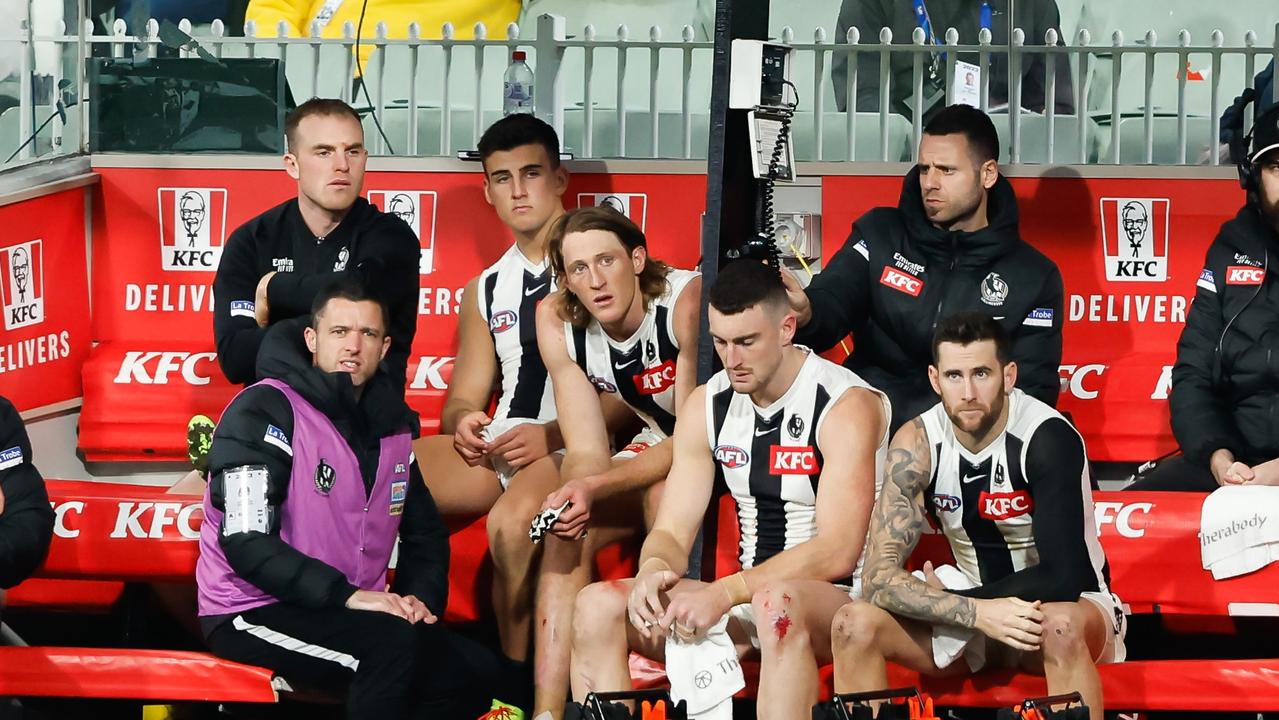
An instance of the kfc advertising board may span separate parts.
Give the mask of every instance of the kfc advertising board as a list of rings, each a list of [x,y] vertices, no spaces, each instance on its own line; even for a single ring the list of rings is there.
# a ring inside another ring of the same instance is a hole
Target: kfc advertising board
[[[1089,455],[1093,460],[1146,461],[1176,448],[1169,424],[1168,398],[1177,343],[1201,272],[1204,256],[1221,223],[1232,217],[1244,199],[1235,181],[1215,179],[1087,179],[1077,178],[1011,178],[1019,203],[1021,236],[1056,262],[1064,280],[1063,339],[1059,408],[1069,413],[1085,437]],[[874,205],[896,205],[902,181],[895,178],[827,177],[823,186],[824,255],[828,260],[841,246],[853,220]],[[1050,312],[1025,319],[1028,324],[1054,322]]]
[[[85,227],[85,188],[74,188],[0,207],[0,226],[5,229],[0,245],[0,310],[3,314],[3,333],[0,338],[0,394],[8,398],[21,413],[81,397],[80,368],[89,350],[88,286]]]
[[[192,414],[205,413],[216,419],[236,390],[222,375],[214,358],[212,282],[222,251],[235,229],[252,217],[296,195],[296,184],[281,170],[102,168],[101,201],[95,204],[93,336],[103,343],[85,370],[86,392],[94,402],[87,401],[80,446],[95,459],[175,459],[185,454],[185,424]],[[513,240],[484,198],[480,165],[471,172],[367,172],[363,196],[386,212],[399,216],[420,239],[418,324],[408,371],[408,401],[422,415],[424,432],[433,432],[451,375],[456,343],[456,326],[465,284],[498,258]],[[563,199],[566,208],[607,204],[627,214],[647,231],[651,254],[681,267],[691,267],[699,258],[699,224],[705,189],[705,176],[574,174]]]

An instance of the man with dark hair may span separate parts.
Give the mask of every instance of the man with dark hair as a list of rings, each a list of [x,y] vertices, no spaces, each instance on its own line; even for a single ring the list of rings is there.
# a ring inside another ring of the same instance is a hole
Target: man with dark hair
[[[1009,73],[1007,48],[1013,27],[1025,31],[1025,44],[1020,65],[1021,107],[1041,113],[1046,106],[1046,53],[1034,47],[1043,45],[1047,29],[1057,30],[1059,46],[1064,42],[1056,0],[1016,0],[1015,18],[1009,12],[1010,0],[920,0],[916,3],[893,0],[843,0],[837,20],[835,43],[846,43],[848,30],[856,26],[860,35],[859,44],[878,44],[881,28],[890,28],[899,51],[890,54],[889,111],[909,118],[913,116],[913,76],[914,54],[908,50],[917,26],[926,31],[925,45],[944,44],[947,30],[954,27],[959,34],[959,45],[977,45],[982,27],[991,31],[990,65],[984,70],[988,74],[990,107],[1007,106]],[[859,113],[880,110],[880,51],[862,51],[856,55],[858,84],[853,90]],[[925,121],[930,120],[945,105],[929,99],[941,99],[951,79],[945,77],[947,63],[941,47],[923,60]],[[1057,113],[1074,113],[1070,63],[1058,60],[1055,65],[1055,105]],[[831,76],[838,110],[846,110],[849,55],[841,50],[834,53]],[[959,53],[958,60],[978,64],[977,53]]]
[[[702,280],[697,272],[673,268],[648,254],[646,237],[634,223],[609,205],[570,210],[553,225],[547,246],[554,278],[561,288],[540,305],[537,316],[538,345],[553,382],[556,406],[575,419],[562,427],[566,453],[560,473],[565,483],[546,498],[543,510],[569,505],[549,529],[538,579],[535,632],[535,714],[547,711],[557,718],[563,709],[569,680],[573,606],[577,593],[590,581],[596,552],[602,545],[641,535],[651,522],[671,460],[672,434],[678,409],[695,385]],[[623,405],[632,420],[644,426],[618,454],[611,453],[607,406]]]
[[[12,587],[29,577],[43,561],[48,551],[53,532],[54,518],[42,477],[33,462],[31,445],[20,415],[8,399],[0,396],[0,589]]]
[[[214,281],[214,332],[220,366],[230,382],[248,384],[258,379],[254,372],[257,352],[269,324],[308,313],[317,291],[340,276],[355,274],[379,290],[389,309],[391,346],[386,359],[392,378],[403,387],[417,319],[419,244],[411,229],[393,214],[384,213],[361,197],[367,154],[360,117],[350,106],[338,99],[313,98],[299,105],[286,120],[287,151],[283,158],[285,169],[297,182],[298,196],[242,224],[228,239]]]
[[[893,430],[935,402],[926,380],[933,330],[939,319],[961,310],[981,310],[998,320],[1012,338],[1012,357],[1021,368],[1023,391],[1053,406],[1058,395],[1063,321],[1063,286],[1056,263],[1020,239],[1016,196],[997,166],[998,136],[988,116],[967,105],[953,105],[936,114],[923,130],[917,166],[906,175],[897,208],[874,208],[857,219],[844,245],[804,291],[792,276],[784,276],[800,327],[796,339],[824,352],[851,332],[855,340],[852,354],[844,363],[893,400]]]
[[[817,697],[818,666],[829,660],[830,622],[837,608],[859,593],[862,548],[887,444],[888,400],[853,373],[792,342],[796,321],[777,273],[761,263],[738,261],[720,272],[710,293],[709,328],[725,370],[691,392],[676,420],[672,464],[653,528],[644,544],[636,578],[622,583],[597,583],[582,590],[575,607],[572,671],[573,694],[580,702],[588,692],[629,688],[628,649],[666,661],[674,696],[689,702],[689,712],[731,716],[731,695],[742,686],[738,657],[758,650],[762,661],[758,702],[759,718],[806,718]],[[683,578],[689,555],[718,480],[725,483],[737,503],[741,540],[741,571],[709,583]],[[720,668],[737,668],[736,677]]]
[[[863,598],[841,608],[834,621],[835,690],[842,693],[887,689],[887,660],[926,674],[967,674],[990,664],[1046,674],[1049,695],[1079,690],[1094,720],[1103,719],[1101,686],[1095,663],[1123,661],[1125,625],[1122,604],[1108,589],[1109,571],[1095,528],[1088,466],[1082,437],[1057,411],[1015,388],[1019,370],[1003,326],[983,313],[965,312],[950,316],[937,326],[927,378],[941,400],[895,433],[888,454],[888,468],[869,531]],[[925,526],[925,515],[949,542],[956,564],[934,569],[928,563],[917,576],[903,569]]]
[[[267,334],[257,358],[260,381],[241,392],[227,408],[213,438],[196,576],[201,625],[213,653],[236,661],[268,667],[292,681],[319,688],[348,683],[348,718],[408,718],[430,709],[447,717],[473,717],[482,712],[497,680],[494,659],[436,624],[447,600],[448,535],[411,453],[411,439],[418,431],[417,415],[404,403],[402,389],[381,364],[393,342],[385,331],[388,308],[355,280],[345,277],[319,292],[314,301],[314,314],[277,323]],[[399,552],[394,584],[387,591],[387,569],[398,534]]]
[[[564,213],[562,198],[568,183],[568,171],[559,164],[559,140],[550,125],[528,114],[514,114],[494,123],[480,138],[484,196],[515,239],[504,255],[465,286],[459,319],[457,356],[440,420],[440,435],[416,440],[415,453],[443,514],[478,515],[488,512],[487,529],[494,566],[493,603],[504,654],[516,662],[526,662],[529,646],[536,549],[527,536],[530,523],[549,493],[560,485],[558,450],[563,449],[549,374],[537,349],[535,307],[555,289],[545,249],[550,226]],[[496,411],[491,418],[488,413],[496,389]]]
[[[1210,491],[1222,485],[1256,484],[1279,485],[1279,428],[1273,420],[1279,393],[1272,379],[1272,355],[1279,343],[1271,331],[1279,306],[1273,295],[1276,284],[1268,268],[1273,260],[1279,268],[1279,252],[1271,259],[1268,250],[1279,247],[1279,106],[1272,106],[1254,122],[1251,147],[1238,148],[1245,161],[1241,169],[1247,192],[1246,204],[1223,226],[1208,250],[1194,299],[1178,344],[1170,398],[1172,429],[1184,455],[1164,462],[1128,489]]]

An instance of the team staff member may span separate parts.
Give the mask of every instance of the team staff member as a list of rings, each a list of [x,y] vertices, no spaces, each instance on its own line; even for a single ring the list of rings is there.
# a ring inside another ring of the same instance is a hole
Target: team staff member
[[[818,664],[829,661],[831,618],[857,589],[866,530],[888,443],[886,398],[851,372],[792,342],[795,321],[778,274],[763,264],[742,261],[725,266],[710,292],[709,331],[725,369],[691,392],[676,420],[672,464],[652,531],[645,541],[636,578],[622,583],[598,583],[585,588],[576,602],[572,663],[573,695],[581,701],[588,692],[629,688],[628,649],[670,662],[675,651],[666,636],[672,633],[682,646],[702,644],[685,657],[695,670],[694,654],[717,656],[706,636],[722,623],[739,656],[759,650],[761,661],[758,718],[806,718],[818,692]],[[708,583],[683,578],[695,536],[718,483],[724,482],[737,502],[742,571]],[[723,713],[735,688],[711,679],[709,688],[722,688],[711,710]],[[707,686],[694,678],[705,673],[673,675],[672,681]]]
[[[1257,118],[1251,136],[1251,147],[1239,147],[1239,156],[1247,154],[1240,172],[1248,192],[1246,202],[1233,219],[1226,222],[1209,248],[1186,324],[1180,337],[1170,396],[1172,428],[1184,455],[1165,462],[1129,488],[1141,490],[1212,490],[1224,484],[1279,484],[1279,426],[1273,421],[1279,411],[1279,377],[1270,358],[1279,343],[1273,332],[1274,319],[1279,313],[1279,286],[1269,270],[1270,264],[1279,268],[1279,109],[1277,105]]]
[[[485,709],[483,694],[494,691],[495,676],[476,677],[471,672],[493,658],[436,625],[447,596],[448,535],[412,458],[411,439],[417,430],[417,415],[405,405],[401,389],[380,364],[390,348],[386,308],[354,280],[346,279],[319,292],[309,326],[301,318],[278,324],[262,344],[258,368],[262,380],[243,391],[230,403],[215,433],[211,456],[211,480],[205,494],[197,575],[200,622],[214,654],[241,662],[265,666],[296,682],[323,688],[348,683],[348,718],[460,717],[473,718]],[[394,585],[386,591],[387,567],[399,533],[399,556]]]
[[[786,275],[791,301],[801,324],[795,339],[823,352],[852,331],[854,348],[845,364],[892,399],[894,430],[936,402],[927,380],[933,330],[940,319],[961,310],[979,310],[996,318],[1012,338],[1012,357],[1020,366],[1023,391],[1053,406],[1057,401],[1062,343],[1063,285],[1056,263],[1020,239],[1017,202],[1009,182],[1000,175],[997,163],[999,140],[991,120],[981,110],[956,104],[938,113],[924,128],[917,166],[906,175],[897,208],[873,208],[854,223],[850,237],[804,292],[793,278]]]
[[[539,347],[554,386],[556,405],[574,418],[562,428],[567,453],[560,472],[565,483],[547,498],[542,508],[556,508],[571,503],[550,530],[541,564],[535,613],[535,715],[545,711],[560,716],[568,690],[573,608],[577,594],[591,578],[596,550],[622,538],[639,538],[651,522],[671,460],[676,412],[695,385],[701,278],[696,272],[674,268],[648,255],[646,237],[632,221],[609,206],[570,210],[552,227],[548,248],[554,275],[562,288],[540,305],[537,318]],[[618,454],[611,453],[605,405],[624,403],[645,426]]]
[[[967,674],[988,666],[1011,666],[1046,675],[1048,694],[1080,692],[1093,720],[1103,720],[1101,684],[1094,664],[1124,660],[1124,617],[1120,601],[1108,589],[1109,571],[1093,520],[1091,487],[1084,443],[1077,431],[1054,409],[1014,388],[1019,374],[1002,327],[984,314],[967,312],[948,317],[937,328],[928,380],[942,401],[897,431],[888,452],[888,472],[870,525],[863,598],[841,608],[833,624],[836,692],[846,693],[887,689],[886,660],[925,674]],[[921,580],[903,568],[925,527],[925,517],[946,536],[955,559],[952,576],[926,566]]]
[[[33,463],[31,445],[20,415],[8,399],[0,396],[0,588],[13,587],[29,577],[42,563],[48,551],[53,531],[54,517],[42,477]]]
[[[297,181],[298,196],[259,215],[236,229],[227,241],[214,282],[215,309],[214,330],[218,359],[224,373],[232,383],[252,384],[257,353],[267,326],[276,321],[308,314],[317,292],[340,275],[355,272],[383,294],[390,312],[389,331],[392,342],[387,358],[391,377],[404,386],[409,353],[416,328],[420,246],[411,229],[395,215],[381,212],[361,197],[367,156],[359,115],[341,100],[314,98],[297,107],[286,120],[287,151],[283,158],[286,171]]]

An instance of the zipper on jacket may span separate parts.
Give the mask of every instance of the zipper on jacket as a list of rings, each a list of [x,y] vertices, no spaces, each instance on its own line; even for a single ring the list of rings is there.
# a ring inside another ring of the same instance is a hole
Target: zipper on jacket
[[[956,269],[958,248],[958,233],[950,232],[951,252],[951,257],[948,272],[946,277],[942,279],[941,286],[941,294],[932,323],[932,330],[935,332],[938,323],[942,316],[942,312],[946,294],[946,289],[950,277]]]

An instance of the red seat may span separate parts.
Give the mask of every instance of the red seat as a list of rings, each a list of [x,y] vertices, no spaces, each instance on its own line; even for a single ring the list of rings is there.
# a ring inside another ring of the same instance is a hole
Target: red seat
[[[60,647],[0,647],[0,696],[37,697],[72,697],[137,700],[272,703],[278,699],[271,670],[236,663],[198,652]]]

